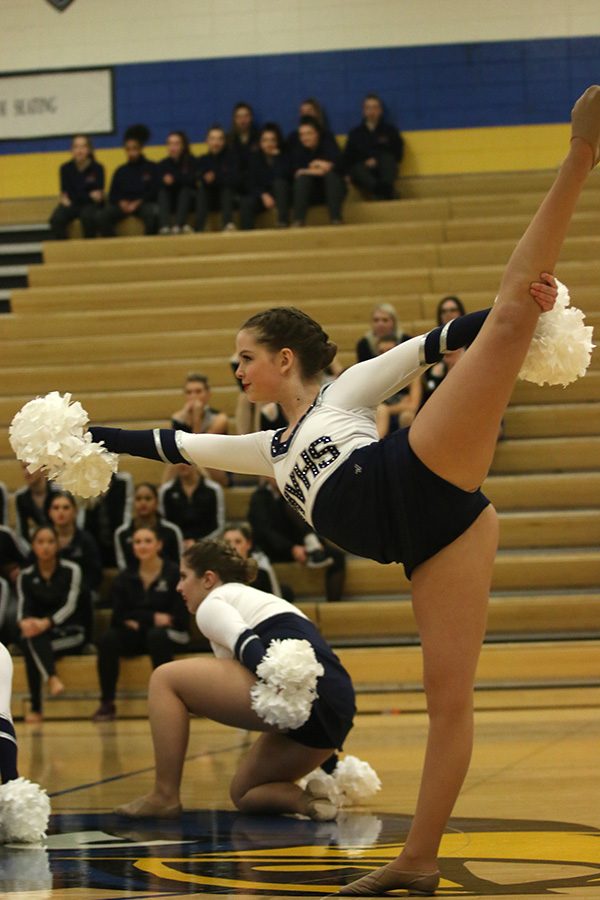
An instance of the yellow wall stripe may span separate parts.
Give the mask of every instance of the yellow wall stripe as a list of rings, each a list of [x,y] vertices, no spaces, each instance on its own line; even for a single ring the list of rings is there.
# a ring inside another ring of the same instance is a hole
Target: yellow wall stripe
[[[406,152],[401,172],[405,176],[450,174],[547,169],[558,166],[565,154],[569,135],[569,125],[546,125],[480,128],[405,132]],[[0,156],[0,199],[53,196],[58,192],[58,167],[69,158],[67,151]],[[97,150],[97,159],[105,165],[109,180],[115,168],[125,160],[121,148]],[[166,155],[163,145],[147,147],[146,153],[149,158],[159,160]],[[205,151],[205,144],[194,144],[193,149],[197,154]]]

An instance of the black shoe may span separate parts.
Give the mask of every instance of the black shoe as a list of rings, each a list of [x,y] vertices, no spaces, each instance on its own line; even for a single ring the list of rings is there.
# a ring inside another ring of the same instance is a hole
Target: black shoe
[[[95,722],[105,722],[114,721],[116,718],[116,706],[114,702],[102,702],[91,719]]]

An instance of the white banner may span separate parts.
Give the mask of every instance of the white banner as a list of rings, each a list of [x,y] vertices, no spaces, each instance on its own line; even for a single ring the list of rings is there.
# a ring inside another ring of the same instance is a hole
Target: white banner
[[[77,133],[92,134],[110,133],[114,130],[113,107],[112,71],[107,69],[54,72],[28,75],[0,76],[0,140],[12,140],[42,138],[54,136],[70,136]]]

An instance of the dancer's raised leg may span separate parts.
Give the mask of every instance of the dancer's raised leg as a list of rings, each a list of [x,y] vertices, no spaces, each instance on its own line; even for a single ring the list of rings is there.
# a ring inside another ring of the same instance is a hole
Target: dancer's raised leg
[[[589,88],[573,110],[573,136],[568,153],[551,188],[512,255],[502,278],[497,302],[476,339],[462,360],[453,369],[415,419],[410,432],[411,446],[422,462],[438,475],[467,490],[477,488],[487,476],[494,453],[500,421],[507,405],[538,320],[539,308],[530,297],[529,286],[544,272],[553,271],[578,199],[593,164],[597,160],[600,137],[600,87]]]

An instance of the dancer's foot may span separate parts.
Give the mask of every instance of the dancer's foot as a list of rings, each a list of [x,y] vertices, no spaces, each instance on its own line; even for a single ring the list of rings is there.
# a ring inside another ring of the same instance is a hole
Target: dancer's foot
[[[119,806],[114,809],[114,813],[132,818],[143,818],[147,817],[167,819],[171,819],[178,818],[182,812],[182,807],[180,803],[171,804],[165,803],[154,794],[149,794],[125,804]]]
[[[571,112],[572,130],[572,138],[579,138],[586,142],[591,148],[593,156],[592,168],[600,161],[600,86],[592,84],[577,101]]]
[[[48,678],[47,685],[48,692],[51,697],[55,697],[59,695],[64,692],[65,686],[61,680],[55,675],[53,675]]]
[[[24,716],[24,720],[26,724],[39,724],[43,722],[43,715],[40,713],[31,711]]]
[[[379,896],[393,890],[404,889],[409,890],[411,894],[431,895],[435,893],[440,879],[440,871],[430,873],[412,872],[405,871],[398,866],[399,862],[395,861],[370,873],[343,887],[340,891],[340,895],[371,896]]]
[[[312,820],[322,822],[331,821],[335,819],[338,812],[338,808],[334,801],[330,790],[324,781],[318,778],[313,778],[303,791],[306,802],[306,813]]]

